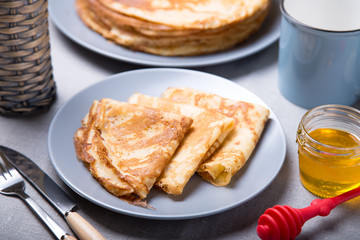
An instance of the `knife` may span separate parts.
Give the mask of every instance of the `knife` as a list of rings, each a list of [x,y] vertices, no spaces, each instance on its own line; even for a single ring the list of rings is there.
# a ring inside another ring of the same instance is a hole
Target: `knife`
[[[88,222],[74,210],[76,206],[75,202],[44,172],[31,160],[24,155],[10,148],[0,145],[0,150],[7,158],[10,162],[21,174],[26,179],[60,212],[64,217],[70,226],[79,238],[83,240],[105,240],[105,238]]]

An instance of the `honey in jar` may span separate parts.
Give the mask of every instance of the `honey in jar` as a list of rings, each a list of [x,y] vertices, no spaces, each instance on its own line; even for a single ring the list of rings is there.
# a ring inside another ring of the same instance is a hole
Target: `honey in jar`
[[[360,111],[350,107],[338,105],[324,105],[312,109],[305,114],[299,125],[297,136],[299,160],[300,178],[304,187],[314,194],[320,197],[332,197],[352,189],[360,185]]]

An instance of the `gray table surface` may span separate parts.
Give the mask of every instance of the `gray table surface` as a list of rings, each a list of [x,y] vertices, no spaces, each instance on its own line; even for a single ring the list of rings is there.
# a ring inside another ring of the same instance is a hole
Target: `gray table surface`
[[[256,232],[257,220],[266,209],[276,205],[289,205],[296,208],[303,208],[309,205],[316,197],[303,188],[299,180],[297,150],[297,145],[295,141],[296,130],[299,122],[306,109],[301,108],[287,101],[280,93],[277,86],[278,70],[278,41],[264,50],[246,58],[223,64],[204,67],[197,67],[192,69],[214,74],[229,79],[246,88],[264,100],[279,118],[286,134],[287,144],[287,152],[284,164],[279,174],[269,187],[254,198],[240,206],[225,212],[207,217],[188,220],[165,221],[141,219],[124,215],[107,210],[84,199],[68,188],[57,175],[49,159],[47,148],[47,135],[50,122],[59,108],[71,97],[82,89],[111,75],[130,70],[145,68],[145,66],[131,64],[107,58],[87,50],[68,39],[50,22],[51,53],[55,79],[57,86],[57,99],[48,112],[32,116],[16,118],[0,117],[0,144],[17,149],[31,158],[68,193],[74,198],[79,207],[78,212],[92,224],[108,239],[258,239]],[[360,221],[359,198],[353,200],[334,209],[329,216],[313,218],[304,225],[302,232],[298,239],[360,239]],[[0,239],[9,240],[53,239],[52,235],[47,229],[22,201],[16,198],[0,195]],[[51,206],[28,184],[27,191],[62,227],[71,232],[61,215]]]

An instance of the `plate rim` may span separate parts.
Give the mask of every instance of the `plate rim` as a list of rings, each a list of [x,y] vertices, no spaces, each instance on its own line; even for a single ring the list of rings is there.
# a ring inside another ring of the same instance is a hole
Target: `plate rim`
[[[82,46],[91,51],[113,59],[146,66],[171,67],[199,67],[225,63],[244,58],[254,54],[268,47],[279,39],[280,35],[280,24],[281,14],[279,4],[280,6],[280,0],[274,0],[270,10],[276,14],[270,28],[274,28],[274,29],[247,46],[241,45],[232,49],[210,54],[197,56],[183,57],[168,57],[133,51],[121,46],[115,46],[123,49],[124,51],[129,52],[131,57],[112,53],[93,45],[85,40],[75,36],[68,28],[58,16],[58,13],[51,3],[57,0],[49,0],[49,5],[48,9],[50,18],[55,24],[58,29],[66,36],[74,42],[81,46]],[[78,19],[76,22],[80,23],[79,27],[80,27],[86,31],[93,31],[89,29]],[[65,5],[71,2],[74,5],[75,0],[64,0],[60,2]],[[262,33],[259,31],[249,38],[251,42],[253,36],[255,36]],[[108,44],[108,40],[103,39],[103,44]],[[221,56],[212,59],[211,56]],[[163,59],[167,61],[160,61],[155,59]],[[69,10],[74,12],[74,7]],[[265,21],[263,25],[268,26]],[[270,14],[269,14],[265,20],[269,18]],[[145,55],[145,58],[140,57]],[[147,61],[146,57],[150,58]]]
[[[171,68],[150,68],[146,69],[140,69],[127,71],[109,76],[103,80],[90,85],[81,90],[69,99],[61,106],[52,119],[49,127],[47,143],[50,160],[57,174],[67,186],[71,188],[77,194],[91,202],[112,211],[130,216],[141,218],[159,220],[174,220],[191,219],[213,215],[229,210],[245,203],[252,199],[265,190],[275,179],[281,170],[285,160],[287,147],[286,144],[286,138],[283,127],[275,113],[268,107],[264,101],[263,101],[253,93],[245,88],[229,80],[219,76],[195,70]],[[51,150],[51,137],[53,133],[55,123],[62,112],[74,99],[92,88],[94,88],[99,85],[106,84],[106,82],[110,82],[127,75],[137,74],[145,72],[164,72],[164,71],[173,73],[178,72],[182,73],[199,74],[203,76],[212,77],[216,78],[220,80],[224,80],[233,85],[243,89],[256,97],[260,102],[260,103],[269,108],[271,119],[275,120],[280,132],[281,140],[284,144],[282,146],[282,151],[278,167],[269,181],[259,190],[255,192],[238,202],[213,210],[204,211],[200,213],[190,214],[164,215],[156,215],[136,212],[125,209],[119,209],[103,202],[100,202],[90,197],[82,190],[73,184],[63,175],[58,167]]]

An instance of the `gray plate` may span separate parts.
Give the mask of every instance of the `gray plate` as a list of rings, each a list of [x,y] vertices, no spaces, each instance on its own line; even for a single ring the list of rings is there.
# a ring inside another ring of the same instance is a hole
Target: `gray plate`
[[[181,196],[175,197],[166,194],[156,189],[151,189],[147,202],[157,210],[146,209],[130,205],[112,195],[102,188],[82,163],[76,158],[73,143],[73,135],[80,126],[80,121],[88,111],[94,99],[100,99],[106,97],[124,101],[135,92],[156,96],[160,96],[161,92],[171,86],[190,87],[218,94],[226,97],[260,104],[266,106],[264,102],[252,93],[235,83],[217,76],[196,71],[166,68],[155,68],[153,69],[135,70],[114,75],[87,88],[77,94],[66,103],[57,113],[51,123],[48,136],[48,148],[51,160],[58,174],[66,184],[81,196],[105,208],[121,213],[142,218],[161,219],[187,219],[205,216],[221,212],[235,207],[251,199],[261,192],[274,180],[282,166],[285,158],[286,146],[285,135],[278,119],[272,111],[262,136],[252,156],[241,170],[235,176],[228,187],[215,187],[195,175],[190,179]]]
[[[279,7],[279,0],[275,0],[270,12],[261,29],[247,41],[237,47],[230,50],[207,55],[188,57],[165,57],[133,51],[122,47],[110,42],[84,25],[78,16],[75,9],[75,0],[49,0],[49,14],[51,19],[64,34],[77,43],[95,52],[115,59],[143,65],[158,66],[189,67],[210,65],[222,63],[245,57],[260,51],[274,42],[280,37],[280,21],[281,15]]]

